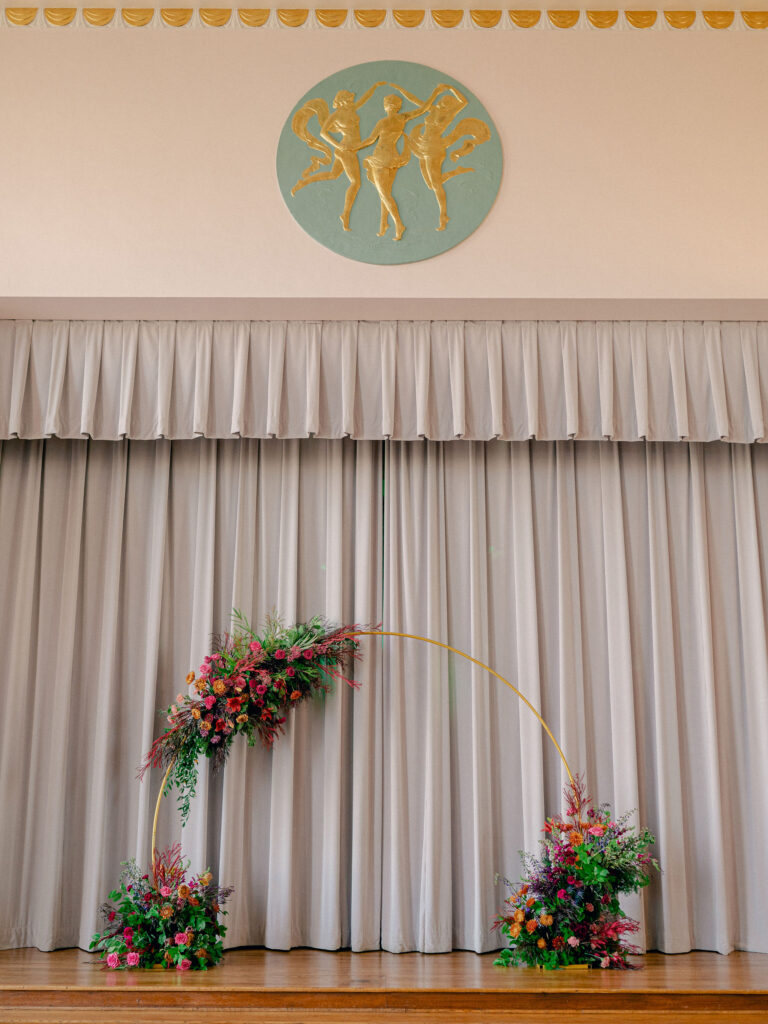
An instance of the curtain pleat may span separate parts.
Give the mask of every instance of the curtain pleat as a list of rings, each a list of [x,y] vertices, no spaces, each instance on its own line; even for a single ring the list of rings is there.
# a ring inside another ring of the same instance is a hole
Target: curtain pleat
[[[0,438],[189,439],[196,438],[319,438],[470,440],[726,440],[743,443],[763,441],[768,397],[768,324],[749,322],[440,322],[149,322],[0,321]]]
[[[293,621],[316,613],[431,637],[473,654],[514,683],[539,708],[593,794],[653,828],[663,872],[627,909],[643,921],[646,946],[674,953],[696,948],[768,950],[768,891],[761,882],[768,824],[760,811],[768,762],[768,525],[768,451],[762,446],[596,442],[430,443],[291,440],[77,442],[56,439],[2,442],[0,452],[0,619],[6,626],[0,693],[0,781],[6,825],[0,832],[0,947],[86,945],[98,924],[97,908],[129,854],[147,862],[158,775],[136,783],[135,767],[163,725],[155,710],[172,702],[184,676],[207,653],[211,631],[226,629],[234,606],[258,622],[273,611]],[[298,710],[272,752],[235,743],[225,772],[211,777],[204,764],[189,824],[181,834],[173,798],[162,803],[159,841],[181,840],[196,869],[208,866],[238,890],[228,920],[228,945],[406,950],[494,949],[500,940],[490,927],[504,895],[494,876],[519,877],[519,849],[535,849],[544,815],[559,807],[565,768],[532,714],[507,688],[462,658],[414,641],[368,639],[358,669],[359,693],[343,688]],[[444,345],[458,360],[462,343],[448,332]],[[632,331],[627,329],[625,356],[631,365]]]

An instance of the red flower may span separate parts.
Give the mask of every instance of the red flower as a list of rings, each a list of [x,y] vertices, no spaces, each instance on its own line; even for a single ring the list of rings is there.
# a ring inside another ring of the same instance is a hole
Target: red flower
[[[286,675],[289,677],[293,677],[295,674],[295,670],[293,666],[289,666],[286,670]]]
[[[241,697],[231,697],[227,699],[226,708],[228,711],[232,711],[239,712],[242,706],[243,701]]]
[[[314,650],[310,647],[303,651],[303,656],[305,660],[311,660],[314,655]]]
[[[109,923],[114,921],[116,916],[116,912],[114,911],[110,911],[108,915],[108,919]]]
[[[225,721],[222,719],[217,719],[215,726],[215,732],[221,732],[225,727]]]
[[[276,649],[273,656],[277,660],[281,660],[285,658],[285,650],[281,649]]]

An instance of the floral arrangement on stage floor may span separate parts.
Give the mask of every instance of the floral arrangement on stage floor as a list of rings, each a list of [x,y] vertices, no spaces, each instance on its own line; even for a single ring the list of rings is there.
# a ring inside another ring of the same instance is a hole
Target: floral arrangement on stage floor
[[[170,768],[165,790],[178,787],[182,822],[186,822],[197,781],[197,760],[201,754],[212,760],[214,768],[223,766],[235,735],[243,734],[251,746],[259,739],[269,748],[282,730],[289,712],[308,697],[328,690],[331,681],[342,681],[356,688],[358,684],[341,673],[343,661],[357,658],[358,642],[352,634],[365,627],[355,626],[332,627],[319,617],[286,628],[275,618],[268,619],[260,636],[255,633],[240,613],[234,611],[235,630],[214,639],[213,648],[200,667],[198,677],[191,671],[185,680],[193,689],[193,694],[179,694],[166,713],[170,726],[154,743],[138,772],[141,779],[150,767]]]
[[[186,680],[193,692],[179,697],[164,713],[170,726],[153,744],[138,772],[141,779],[152,766],[166,770],[158,802],[171,787],[178,787],[182,824],[187,820],[197,781],[197,761],[201,753],[212,760],[214,769],[223,766],[235,735],[242,734],[251,746],[259,739],[268,748],[282,732],[289,712],[308,697],[328,691],[333,681],[343,681],[354,687],[360,686],[341,672],[345,661],[359,658],[356,634],[366,629],[360,626],[331,626],[319,617],[286,628],[277,618],[269,618],[259,636],[238,611],[233,612],[234,630],[214,638],[211,654],[206,657],[197,674],[190,672]],[[215,884],[209,870],[197,876],[189,875],[189,863],[183,859],[179,843],[162,852],[154,851],[152,871],[142,874],[135,860],[125,862],[119,883],[101,909],[107,927],[93,936],[90,946],[111,969],[150,967],[206,970],[222,959],[225,928],[219,921],[222,906],[235,890]]]
[[[182,971],[193,969],[205,970],[217,963],[223,955],[222,939],[227,929],[218,921],[222,906],[231,896],[233,888],[214,885],[210,871],[190,878],[187,873],[189,865],[182,857],[180,844],[176,844],[155,856],[154,874],[142,874],[135,860],[125,862],[117,889],[109,893],[108,901],[100,909],[106,925],[105,930],[94,935],[89,948],[98,953],[110,969],[157,967]]]
[[[624,915],[619,903],[619,894],[634,893],[649,883],[651,869],[659,867],[648,851],[655,837],[645,828],[636,831],[629,821],[632,811],[615,821],[607,804],[595,809],[579,777],[565,788],[566,814],[546,819],[540,857],[523,853],[524,877],[520,885],[507,884],[512,890],[496,923],[510,943],[494,962],[502,966],[525,965],[551,969],[572,966],[627,969],[635,966],[626,958],[641,951],[625,940],[638,929],[638,923]]]

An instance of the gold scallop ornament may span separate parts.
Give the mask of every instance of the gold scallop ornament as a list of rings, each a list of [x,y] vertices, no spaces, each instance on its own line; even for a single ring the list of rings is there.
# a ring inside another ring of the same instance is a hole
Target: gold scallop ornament
[[[161,10],[161,16],[164,23],[171,27],[182,27],[189,23],[193,13],[193,9],[171,9],[165,8]]]
[[[488,10],[470,9],[470,15],[473,23],[477,26],[483,28],[493,28],[497,26],[501,17],[501,10]]]
[[[348,13],[346,9],[315,9],[315,17],[320,25],[327,28],[333,28],[340,27],[345,21]]]
[[[449,9],[439,9],[431,11],[432,17],[435,23],[442,28],[453,28],[459,25],[463,18],[464,14],[463,10]]]
[[[270,9],[238,9],[238,15],[242,24],[248,27],[262,27],[268,20],[271,12]]]
[[[394,9],[392,13],[397,24],[405,28],[414,28],[419,26],[424,22],[425,10],[408,10]]]
[[[355,19],[360,26],[366,28],[374,28],[379,26],[384,22],[386,15],[386,9],[372,9],[368,10],[360,9],[355,9],[354,12]]]
[[[763,30],[768,28],[768,12],[764,11],[741,11],[742,19],[749,28],[757,30]]]
[[[653,27],[657,20],[657,11],[653,10],[628,10],[624,12],[626,19],[632,27],[639,29],[645,29]]]
[[[672,28],[679,29],[686,29],[691,27],[695,21],[696,15],[696,11],[668,11],[664,10],[664,15],[667,22]]]
[[[110,24],[113,20],[115,12],[115,8],[84,8],[82,13],[87,24],[96,27],[104,27]]]
[[[280,23],[287,27],[294,28],[300,27],[304,25],[308,17],[309,12],[308,9],[277,9],[277,15]]]
[[[703,17],[711,29],[729,29],[733,24],[733,10],[702,10]]]
[[[152,19],[154,15],[154,9],[127,9],[123,8],[121,13],[124,22],[131,27],[142,27],[147,25]]]
[[[232,9],[204,8],[200,8],[199,15],[201,20],[206,26],[213,27],[222,27],[228,24],[231,17]]]
[[[7,21],[14,26],[27,26],[33,23],[37,15],[38,8],[25,8],[5,8],[5,13]]]
[[[579,19],[580,11],[576,10],[547,10],[549,21],[556,27],[560,29],[568,29],[574,27]]]
[[[319,82],[289,111],[277,147],[276,168],[281,194],[292,217],[312,239],[334,252],[362,263],[387,265],[412,263],[439,255],[463,241],[478,227],[493,205],[500,184],[502,168],[501,142],[492,120],[480,101],[463,85],[442,71],[411,62],[381,60],[346,68]],[[326,255],[318,250],[313,254],[320,263]]]
[[[510,19],[517,28],[530,28],[535,26],[540,22],[541,14],[541,10],[509,10],[508,12]]]
[[[612,28],[616,23],[618,19],[618,10],[608,11],[587,10],[587,17],[590,23],[596,28],[603,29]]]
[[[77,8],[44,8],[44,15],[47,22],[53,26],[68,26],[74,19],[77,12]]]

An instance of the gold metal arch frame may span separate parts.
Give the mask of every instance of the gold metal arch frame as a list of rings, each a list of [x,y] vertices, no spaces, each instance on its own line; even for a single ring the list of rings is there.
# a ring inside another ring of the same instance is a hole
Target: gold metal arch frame
[[[508,680],[489,666],[463,651],[442,642],[424,636],[393,631],[371,630],[349,632],[345,635],[352,637],[361,636],[396,637],[420,641],[444,649],[465,659],[483,669],[496,678],[513,691],[535,716],[554,745],[566,771],[570,782],[575,780],[560,745],[541,714],[521,691]],[[174,762],[171,762],[166,771],[161,784],[157,799],[153,822],[152,837],[152,867],[154,875],[156,859],[156,833],[160,806]]]

